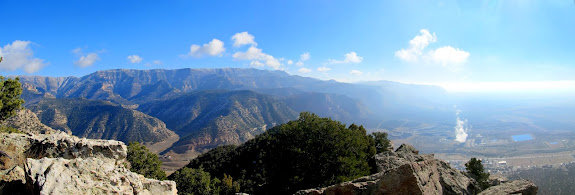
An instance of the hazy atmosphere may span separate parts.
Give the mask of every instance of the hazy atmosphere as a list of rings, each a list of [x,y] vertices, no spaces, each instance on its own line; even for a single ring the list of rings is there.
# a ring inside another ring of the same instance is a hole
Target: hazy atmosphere
[[[228,67],[282,70],[292,74],[322,79],[333,79],[344,82],[387,80],[409,83],[440,85],[450,91],[479,91],[498,92],[511,90],[526,91],[544,89],[565,92],[575,91],[575,55],[572,55],[575,41],[575,14],[573,1],[506,1],[486,0],[482,1],[387,1],[366,3],[323,1],[300,1],[280,2],[245,1],[240,2],[212,1],[207,2],[183,1],[161,4],[151,1],[90,1],[86,2],[68,1],[49,2],[41,1],[1,1],[2,14],[11,19],[3,21],[0,53],[8,58],[0,67],[3,75],[82,76],[98,70],[115,69],[144,69],[215,68]]]
[[[342,1],[320,0],[268,1],[52,1],[0,1],[1,28],[0,40],[0,194],[236,194],[331,194],[344,191],[350,194],[509,194],[519,192],[526,194],[575,194],[575,71],[575,2],[571,0],[436,0]]]

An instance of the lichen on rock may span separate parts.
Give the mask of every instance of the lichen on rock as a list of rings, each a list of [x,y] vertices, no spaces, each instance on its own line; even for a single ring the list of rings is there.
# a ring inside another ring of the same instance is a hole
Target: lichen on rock
[[[176,185],[174,181],[161,181],[146,178],[140,174],[134,173],[125,167],[127,152],[127,147],[123,142],[111,140],[95,140],[75,137],[59,131],[54,130],[40,123],[33,113],[20,111],[18,116],[9,123],[13,127],[25,132],[24,134],[12,133],[0,133],[0,151],[4,154],[0,156],[0,194],[148,194],[152,195],[169,194],[173,195],[177,194]],[[30,125],[36,126],[32,129]]]

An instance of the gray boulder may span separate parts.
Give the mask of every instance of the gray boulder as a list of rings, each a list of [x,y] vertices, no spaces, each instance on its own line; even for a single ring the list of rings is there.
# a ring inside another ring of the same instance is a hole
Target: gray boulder
[[[418,194],[422,195],[437,194],[475,194],[479,192],[479,187],[476,181],[472,179],[462,172],[451,167],[446,163],[433,157],[433,155],[419,155],[419,151],[412,146],[403,144],[394,152],[387,152],[376,155],[377,164],[380,172],[376,174],[360,178],[353,181],[338,184],[324,188],[313,189],[298,191],[296,194],[379,194]]]
[[[515,180],[510,182],[502,183],[499,185],[490,187],[478,194],[481,195],[504,195],[511,194],[532,195],[536,195],[538,190],[538,188],[533,182],[526,180]]]

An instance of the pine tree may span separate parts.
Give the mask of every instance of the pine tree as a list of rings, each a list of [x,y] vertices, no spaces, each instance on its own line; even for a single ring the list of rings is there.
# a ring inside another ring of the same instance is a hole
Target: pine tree
[[[130,171],[138,173],[144,175],[145,177],[157,179],[162,180],[166,179],[166,173],[160,169],[162,163],[159,159],[157,154],[151,153],[145,146],[140,144],[137,142],[131,142],[128,147],[127,159],[130,163]]]
[[[485,172],[485,171],[481,161],[475,158],[471,158],[470,161],[469,161],[465,164],[467,172],[471,175],[472,178],[476,179],[476,180],[480,185],[480,186],[483,190],[489,187],[489,182],[488,182],[490,173]]]
[[[0,122],[16,114],[16,112],[23,108],[22,105],[24,101],[20,96],[22,93],[22,89],[21,84],[18,77],[14,79],[6,79],[2,76],[0,76]]]

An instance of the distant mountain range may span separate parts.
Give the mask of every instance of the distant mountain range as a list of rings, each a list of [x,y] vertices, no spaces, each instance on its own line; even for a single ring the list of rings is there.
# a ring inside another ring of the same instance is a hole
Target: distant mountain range
[[[26,100],[26,106],[36,113],[42,122],[50,126],[82,137],[120,140],[125,142],[136,141],[153,144],[166,141],[177,134],[180,138],[174,144],[164,148],[180,153],[192,150],[200,151],[221,145],[242,143],[271,127],[297,118],[299,112],[309,111],[324,117],[330,117],[348,124],[357,123],[370,127],[375,127],[384,119],[411,117],[412,110],[419,110],[432,118],[434,112],[444,112],[446,102],[433,102],[436,97],[444,95],[443,89],[435,86],[411,85],[385,81],[354,84],[336,82],[291,75],[281,71],[272,71],[252,69],[222,68],[224,69],[130,70],[121,69],[100,71],[81,77],[59,77],[25,76],[19,77],[24,89],[22,97]]]

